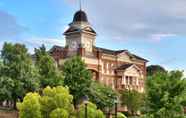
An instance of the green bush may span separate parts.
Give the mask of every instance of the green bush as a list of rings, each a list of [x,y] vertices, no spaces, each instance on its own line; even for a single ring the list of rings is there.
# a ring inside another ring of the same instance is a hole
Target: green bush
[[[50,118],[68,118],[69,115],[67,111],[63,109],[58,108],[54,110],[50,113]]]
[[[72,103],[73,101],[73,96],[69,94],[69,92],[68,88],[60,86],[56,87],[54,87],[52,88],[48,87],[43,90],[41,94],[42,94],[42,96],[37,93],[28,93],[24,98],[23,102],[17,103],[17,105],[19,112],[20,115],[19,118],[84,118],[85,116],[85,104],[81,104],[78,111],[76,112]],[[101,110],[97,109],[97,106],[94,104],[90,102],[88,102],[87,107],[88,118],[105,118],[105,116]],[[118,118],[122,118],[124,117],[120,117]]]
[[[117,118],[127,118],[123,113],[119,112],[117,114]]]
[[[98,110],[96,105],[90,102],[88,102],[87,106],[87,110],[88,118],[105,118],[105,116],[101,110]],[[83,104],[81,105],[80,106],[79,114],[80,118],[84,118],[85,114],[85,105]]]
[[[56,87],[52,88],[48,87],[43,90],[43,95],[40,100],[41,109],[42,115],[46,117],[47,118],[52,111],[58,108],[60,108],[66,110],[68,111],[66,112],[70,112],[69,113],[74,111],[74,108],[72,104],[73,96],[69,94],[69,90],[67,88],[60,86],[58,87]]]
[[[39,94],[35,93],[28,93],[24,98],[23,102],[22,103],[18,103],[17,106],[19,110],[19,117],[22,118],[42,118],[41,115],[40,107],[39,98],[40,98]]]
[[[67,88],[60,86],[58,87],[51,88],[49,87],[45,88],[42,93],[42,96],[36,93],[28,93],[25,97],[22,103],[18,103],[17,106],[19,111],[20,117],[21,118],[72,118],[72,114],[74,114],[74,108],[72,104],[73,96],[72,97],[69,93],[69,91]]]

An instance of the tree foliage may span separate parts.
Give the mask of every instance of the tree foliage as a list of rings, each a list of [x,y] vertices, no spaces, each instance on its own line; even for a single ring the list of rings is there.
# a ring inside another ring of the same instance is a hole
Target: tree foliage
[[[96,105],[90,102],[88,102],[87,106],[87,110],[88,118],[105,118],[105,116],[101,110],[97,109]],[[80,105],[80,107],[79,114],[80,118],[84,118],[85,114],[85,104],[84,104]]]
[[[168,73],[157,73],[157,74],[150,77],[149,78],[147,81],[147,87],[146,91],[147,95],[146,100],[146,116],[150,117],[151,118],[182,118],[184,115],[183,109],[184,105],[183,104],[186,100],[186,80],[184,79],[183,78],[183,73],[179,71],[172,71]]]
[[[86,69],[86,65],[85,64],[81,59],[80,57],[72,57],[71,59],[67,60],[64,64],[63,70],[64,76],[64,85],[68,86],[70,90],[70,92],[74,97],[74,104],[78,104],[79,100],[84,96],[88,94],[90,85],[91,85],[91,79],[92,77],[90,71]]]
[[[85,117],[85,105],[84,103],[80,105],[79,110],[75,111],[72,103],[73,97],[73,96],[69,94],[69,92],[68,88],[60,86],[56,87],[54,87],[52,88],[48,87],[43,90],[42,95],[40,95],[36,93],[29,93],[27,94],[22,102],[17,103],[18,111],[19,109],[20,118],[81,118]],[[88,118],[105,118],[105,117],[102,111],[98,109],[96,105],[90,102],[88,102],[87,107]]]
[[[48,53],[46,50],[45,46],[43,44],[39,49],[35,49],[35,61],[36,67],[37,67],[39,71],[41,84],[41,88],[45,88],[47,86],[51,86],[51,87],[63,85],[63,78],[62,74],[57,67],[54,60]]]
[[[19,99],[22,99],[24,95],[28,92],[37,90],[39,87],[38,75],[37,71],[34,67],[31,57],[28,53],[28,52],[25,46],[20,44],[17,44],[5,43],[3,47],[1,55],[2,63],[0,69],[0,88],[1,100],[9,100],[14,101],[14,105],[15,103],[15,101]]]
[[[58,108],[54,110],[50,113],[50,118],[69,118],[69,115],[67,111],[63,109],[59,108]]]
[[[74,115],[74,108],[72,104],[73,96],[69,94],[69,89],[61,86],[60,86],[52,88],[48,87],[44,89],[41,96],[35,93],[31,93],[27,94],[22,103],[18,103],[17,105],[19,110],[20,116],[20,118],[59,118],[72,118]],[[35,110],[35,115],[34,113]]]
[[[92,82],[90,89],[89,96],[91,102],[92,100],[92,102],[97,104],[98,108],[102,109],[102,110],[106,108],[112,108],[114,105],[114,101],[116,100],[118,93],[111,88],[107,86],[104,86],[103,84],[95,82]]]
[[[19,117],[22,118],[42,118],[41,115],[41,109],[40,111],[41,107],[39,102],[40,96],[40,95],[36,93],[28,93],[24,98],[23,102],[22,103],[18,103],[17,106],[20,112],[19,113]]]
[[[147,76],[151,76],[157,73],[166,73],[166,71],[162,66],[158,65],[151,65],[147,67]]]
[[[143,94],[138,92],[134,90],[125,90],[121,92],[121,100],[122,104],[126,106],[130,115],[136,115],[136,114],[140,109],[144,102],[144,96]]]
[[[65,110],[68,112],[68,116],[70,116],[70,113],[72,113],[74,108],[73,107],[72,103],[71,105],[73,98],[73,96],[69,94],[69,90],[68,89],[63,87],[59,87],[53,88],[48,87],[43,90],[43,96],[42,96],[40,101],[42,114],[45,117],[43,118],[47,118],[49,117],[51,112],[52,112],[58,108]],[[56,113],[56,112],[57,111],[53,112]]]
[[[14,88],[14,81],[10,78],[5,76],[1,76],[3,77],[0,77],[0,89],[1,87],[0,92],[0,101],[2,101],[6,100],[11,101],[12,99],[12,92]]]
[[[123,113],[119,112],[117,114],[117,118],[127,118]]]

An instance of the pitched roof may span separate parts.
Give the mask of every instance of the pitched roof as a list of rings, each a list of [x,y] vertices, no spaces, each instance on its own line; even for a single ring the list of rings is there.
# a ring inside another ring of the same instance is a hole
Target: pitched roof
[[[128,54],[132,56],[131,57],[136,59],[143,60],[143,61],[148,62],[148,60],[134,54],[130,53]]]
[[[95,49],[102,52],[103,53],[114,55],[121,53],[125,51],[128,51],[126,50],[112,50],[104,48],[96,47],[94,47]]]
[[[71,27],[67,29],[64,33],[64,34],[72,32],[80,31],[80,29],[73,27]]]
[[[95,34],[96,34],[95,30],[94,29],[90,27],[86,27],[82,29],[77,27],[71,27],[67,29],[64,33],[65,34],[76,32],[80,32],[84,31],[89,32]]]
[[[57,50],[61,51],[65,48],[61,46],[54,45],[49,51],[49,53],[54,52],[52,51]]]
[[[149,61],[141,57],[131,53],[127,50],[112,50],[98,47],[94,47],[95,49],[102,52],[103,53],[108,54],[115,55],[119,54],[123,52],[127,52],[127,54],[131,57],[129,58],[133,58],[145,61],[146,62],[147,62]]]
[[[124,70],[132,66],[134,64],[124,64],[119,67],[115,69],[117,70]]]

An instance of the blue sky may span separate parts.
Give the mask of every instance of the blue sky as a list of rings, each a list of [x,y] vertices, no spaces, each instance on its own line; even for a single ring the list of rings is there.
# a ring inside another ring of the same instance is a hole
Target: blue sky
[[[88,1],[82,0],[83,10],[85,10],[88,16],[90,22],[98,34],[96,41],[98,46],[113,49],[127,49],[132,52],[149,60],[149,64],[159,64],[168,69],[177,69],[186,70],[186,39],[186,12],[185,14],[186,6],[186,1],[164,0],[166,1],[158,0],[148,2],[144,0],[110,0],[109,2],[106,0],[90,0]],[[33,52],[34,47],[37,47],[44,43],[49,48],[53,45],[64,45],[64,38],[62,34],[65,29],[72,20],[74,14],[78,9],[78,5],[77,0],[15,0],[0,0],[0,48],[5,41],[14,43],[17,42],[26,44],[30,52]]]

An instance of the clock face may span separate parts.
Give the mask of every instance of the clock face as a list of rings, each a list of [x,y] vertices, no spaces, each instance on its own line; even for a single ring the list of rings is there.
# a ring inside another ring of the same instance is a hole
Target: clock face
[[[90,51],[91,51],[92,47],[91,49],[92,46],[90,41],[88,41],[86,45],[87,50]]]
[[[78,42],[75,41],[71,42],[71,47],[72,49],[76,49],[77,47],[77,43]]]

